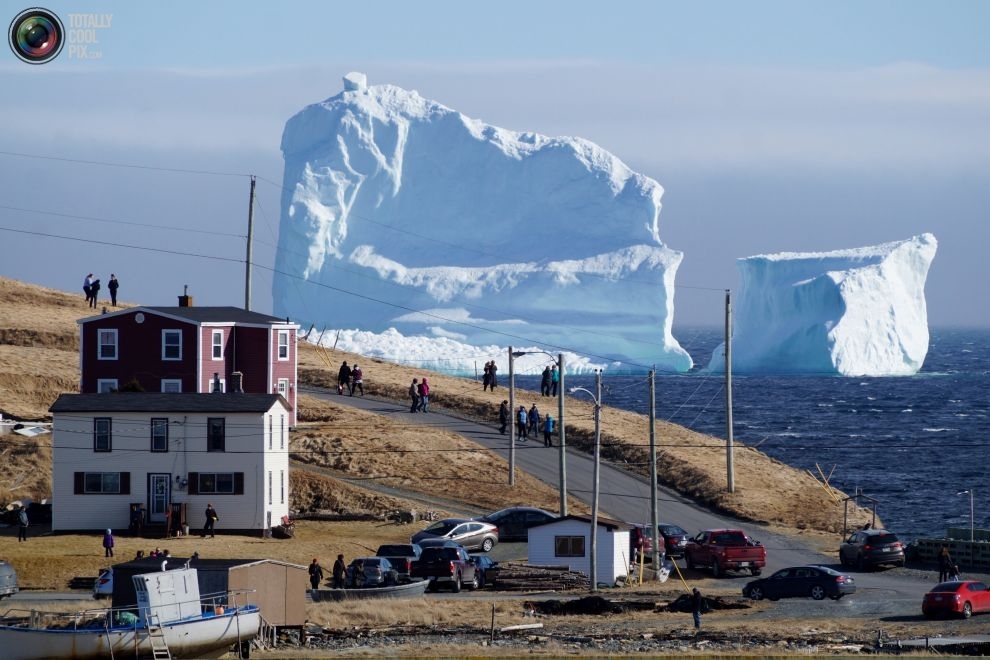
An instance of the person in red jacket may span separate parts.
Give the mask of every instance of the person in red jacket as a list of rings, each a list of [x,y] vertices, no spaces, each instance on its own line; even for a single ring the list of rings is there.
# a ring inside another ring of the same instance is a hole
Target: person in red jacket
[[[419,400],[418,410],[422,412],[427,412],[430,390],[426,377],[424,377],[419,384],[418,388]]]

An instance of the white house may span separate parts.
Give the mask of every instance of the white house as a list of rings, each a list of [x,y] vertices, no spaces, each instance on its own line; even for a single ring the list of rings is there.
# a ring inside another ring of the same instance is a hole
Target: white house
[[[569,515],[528,528],[528,564],[540,565],[568,566],[569,570],[590,574],[591,534],[591,518],[583,516]],[[627,576],[630,560],[630,524],[598,517],[596,578],[599,583],[614,584],[617,578]]]
[[[216,532],[260,532],[269,529],[289,513],[289,432],[291,409],[281,394],[118,392],[101,394],[62,394],[50,408],[53,418],[53,531],[114,529],[124,531],[132,524],[132,511],[145,509],[142,523],[180,529],[185,522],[195,531],[203,527],[207,505],[212,503],[219,516]]]

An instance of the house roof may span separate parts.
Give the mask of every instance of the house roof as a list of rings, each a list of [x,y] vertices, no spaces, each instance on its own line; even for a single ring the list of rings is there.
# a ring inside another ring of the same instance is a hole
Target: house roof
[[[131,315],[142,312],[175,318],[198,324],[205,323],[230,323],[260,325],[278,325],[291,324],[288,318],[282,318],[229,306],[178,307],[147,306],[130,308],[107,314],[96,315],[79,320],[80,324],[103,319],[111,315]]]
[[[115,392],[98,394],[61,394],[48,411],[54,413],[95,412],[171,412],[207,413],[212,412],[237,413],[266,412],[279,400],[287,410],[292,410],[290,405],[280,394],[254,393],[170,393],[147,392]]]
[[[607,527],[610,531],[619,530],[631,530],[633,526],[632,524],[598,516],[598,527]],[[539,527],[558,524],[570,520],[575,520],[591,524],[591,517],[579,515],[569,515],[533,525],[531,527]]]

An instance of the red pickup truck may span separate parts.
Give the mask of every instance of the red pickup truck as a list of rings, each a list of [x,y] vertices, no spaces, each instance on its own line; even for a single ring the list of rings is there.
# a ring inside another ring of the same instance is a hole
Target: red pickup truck
[[[741,529],[712,529],[701,532],[688,542],[684,554],[687,566],[690,570],[698,567],[711,568],[714,577],[722,577],[727,570],[748,570],[754,576],[759,575],[766,564],[766,548],[760,543],[749,538]]]
[[[454,547],[432,547],[424,548],[418,560],[412,561],[410,574],[411,578],[421,578],[431,580],[427,590],[434,591],[440,583],[448,585],[453,592],[460,592],[463,585],[472,590],[477,589],[479,585],[479,579],[475,564],[464,548],[460,546]]]

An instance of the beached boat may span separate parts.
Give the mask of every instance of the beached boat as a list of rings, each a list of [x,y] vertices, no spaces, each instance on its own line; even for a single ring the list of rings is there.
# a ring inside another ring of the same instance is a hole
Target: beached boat
[[[92,610],[70,613],[10,610],[0,621],[0,655],[6,660],[95,660],[127,658],[217,658],[235,649],[241,657],[247,657],[251,640],[258,636],[261,624],[260,610],[255,604],[238,605],[233,601],[239,596],[246,598],[247,594],[231,592],[200,596],[196,568],[180,569],[140,574],[133,577],[138,602],[135,607]]]
[[[335,589],[321,589],[310,591],[314,602],[383,598],[402,598],[419,596],[424,594],[429,584],[429,580],[415,580],[410,582],[382,587],[370,587]]]

